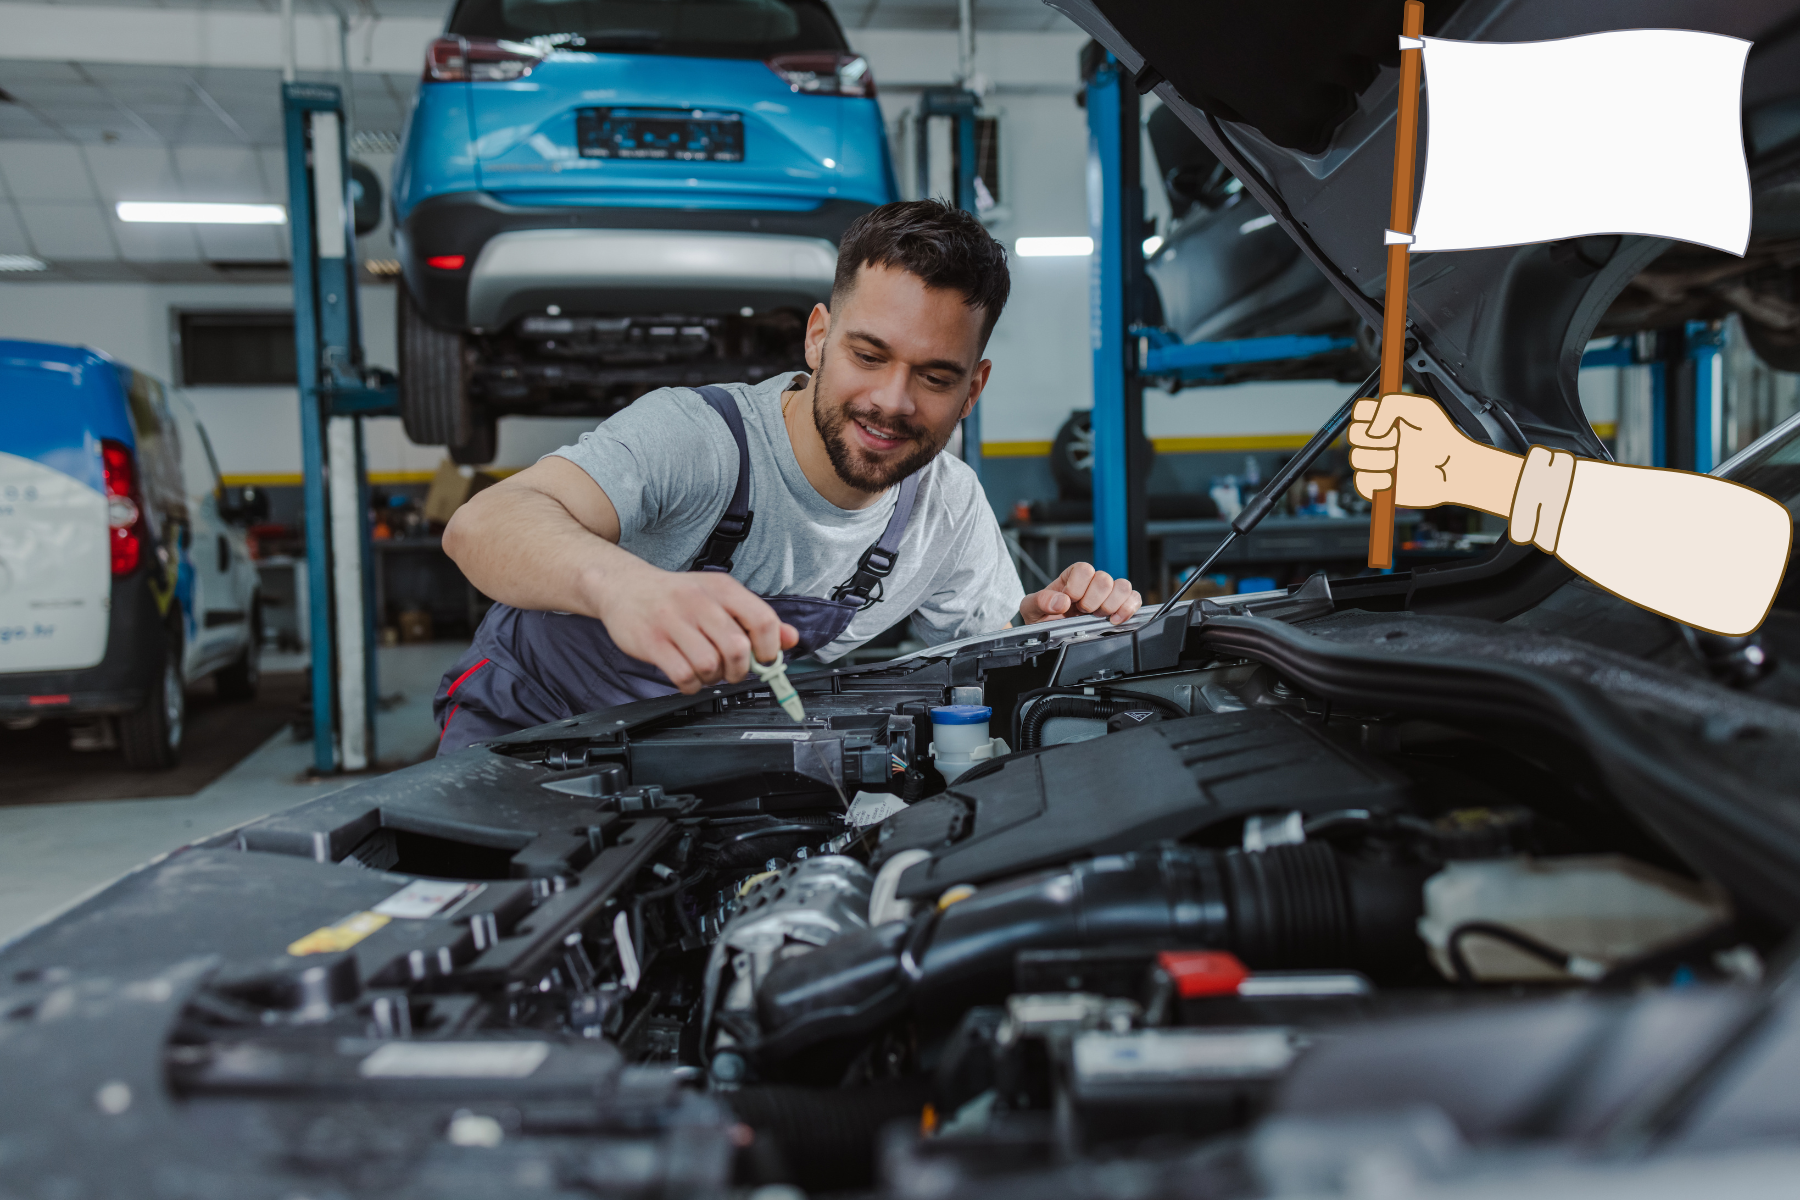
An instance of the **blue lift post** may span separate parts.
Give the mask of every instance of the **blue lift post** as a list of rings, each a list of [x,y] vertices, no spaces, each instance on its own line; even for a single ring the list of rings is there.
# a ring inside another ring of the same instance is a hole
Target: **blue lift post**
[[[317,773],[363,770],[375,760],[374,721],[376,698],[374,589],[362,416],[397,412],[393,379],[365,369],[361,347],[353,218],[348,192],[347,139],[341,90],[335,85],[291,82],[283,85],[297,370],[300,397],[309,597],[314,763]]]
[[[1093,372],[1092,426],[1094,441],[1093,489],[1094,566],[1117,577],[1148,579],[1151,574],[1147,542],[1146,443],[1143,431],[1143,381],[1134,362],[1135,301],[1145,287],[1142,245],[1145,225],[1140,156],[1140,97],[1134,82],[1109,53],[1086,81],[1085,104],[1088,127],[1088,212],[1093,251],[1090,261],[1090,338]]]
[[[976,93],[960,88],[927,88],[921,94],[917,111],[916,164],[917,192],[921,198],[930,196],[930,140],[928,134],[930,120],[935,117],[949,118],[953,129],[952,156],[955,197],[949,197],[959,209],[979,215],[974,184],[978,165],[977,132],[980,98]],[[980,411],[978,406],[962,423],[963,459],[981,477]]]
[[[1684,326],[1615,339],[1613,345],[1586,351],[1581,361],[1582,368],[1644,366],[1649,370],[1651,389],[1651,466],[1709,472],[1725,459],[1722,333],[1706,321],[1688,321]]]

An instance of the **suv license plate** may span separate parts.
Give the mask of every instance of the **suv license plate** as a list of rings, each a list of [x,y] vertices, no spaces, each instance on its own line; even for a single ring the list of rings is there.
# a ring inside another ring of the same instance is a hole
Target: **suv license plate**
[[[648,160],[740,162],[744,159],[743,121],[739,113],[700,109],[586,108],[577,110],[577,143],[581,157]]]

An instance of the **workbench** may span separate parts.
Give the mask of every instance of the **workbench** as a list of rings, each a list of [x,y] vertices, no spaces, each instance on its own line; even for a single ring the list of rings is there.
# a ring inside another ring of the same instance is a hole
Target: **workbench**
[[[1369,518],[1366,514],[1338,518],[1269,516],[1247,537],[1236,540],[1213,565],[1214,569],[1241,575],[1249,568],[1288,565],[1349,568],[1348,574],[1366,562]],[[1073,562],[1091,559],[1094,527],[1089,523],[1023,523],[1005,531],[1021,556],[1028,589],[1042,586]],[[1168,596],[1177,568],[1202,564],[1230,531],[1229,522],[1221,518],[1147,522],[1146,533],[1162,596]],[[1444,551],[1419,552],[1420,557],[1446,558]]]
[[[440,535],[427,536],[372,540],[371,545],[374,553],[375,611],[379,625],[393,625],[403,609],[418,607],[431,612],[436,640],[470,637],[491,604],[468,580],[443,551]]]

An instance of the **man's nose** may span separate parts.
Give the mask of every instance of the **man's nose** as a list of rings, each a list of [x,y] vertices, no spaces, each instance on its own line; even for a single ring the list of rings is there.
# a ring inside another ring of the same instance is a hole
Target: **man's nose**
[[[911,372],[904,364],[896,363],[891,366],[868,393],[868,397],[882,413],[895,416],[908,417],[916,411],[917,406],[911,394]]]

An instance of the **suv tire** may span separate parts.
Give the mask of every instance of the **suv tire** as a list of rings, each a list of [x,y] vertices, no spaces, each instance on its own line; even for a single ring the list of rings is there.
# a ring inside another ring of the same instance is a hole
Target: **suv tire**
[[[238,659],[215,673],[215,688],[219,699],[230,701],[249,701],[256,697],[260,683],[260,653],[262,637],[262,625],[259,600],[254,600],[252,606],[246,646]]]
[[[125,764],[132,769],[161,770],[172,768],[179,763],[185,727],[185,696],[179,642],[171,636],[165,649],[163,668],[153,683],[145,705],[119,718],[119,744]]]
[[[460,333],[439,329],[424,318],[403,280],[397,288],[396,332],[399,363],[399,402],[404,430],[411,441],[423,445],[444,445],[455,463],[481,465],[492,461],[497,443],[495,418],[477,412],[469,394],[472,350]]]

